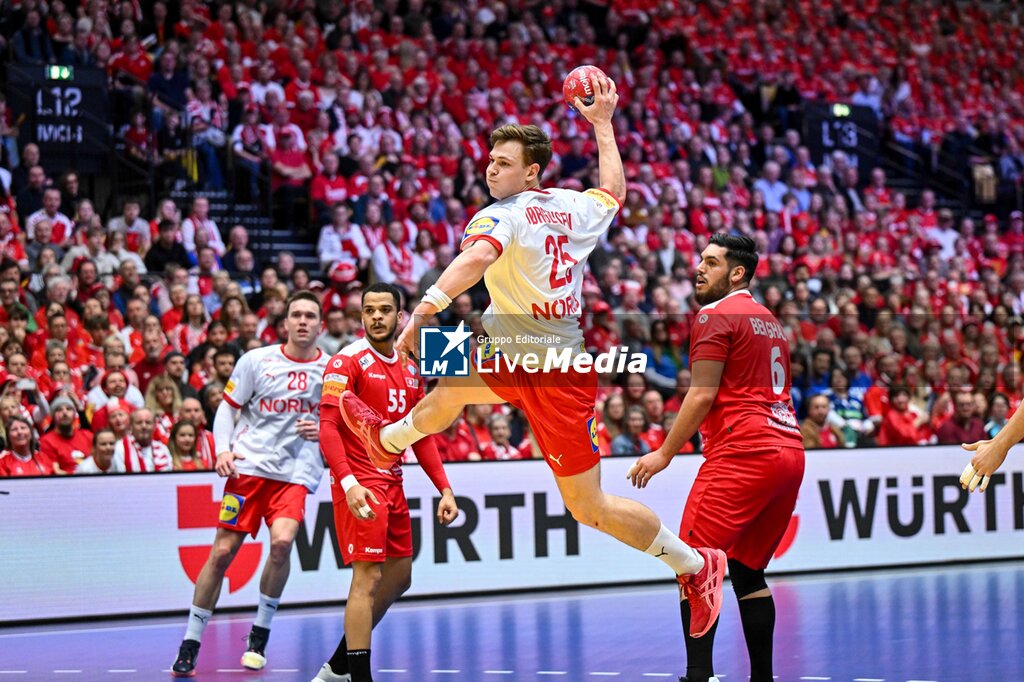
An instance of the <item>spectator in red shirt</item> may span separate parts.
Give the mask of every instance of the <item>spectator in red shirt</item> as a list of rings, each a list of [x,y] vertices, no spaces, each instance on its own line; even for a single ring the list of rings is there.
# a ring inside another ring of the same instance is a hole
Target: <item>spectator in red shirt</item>
[[[331,213],[334,207],[348,199],[348,181],[339,174],[339,157],[333,153],[327,153],[322,157],[323,170],[311,181],[310,196],[317,225],[325,225],[331,221]]]
[[[949,444],[972,443],[987,438],[982,420],[975,416],[976,412],[976,405],[973,395],[965,390],[955,393],[954,400],[954,414],[941,423],[936,432],[938,444]]]
[[[48,476],[56,473],[54,462],[40,452],[33,436],[33,429],[30,421],[22,416],[16,415],[9,420],[7,427],[8,449],[0,453],[0,477],[43,476]]]
[[[284,129],[278,139],[278,146],[270,155],[272,174],[271,183],[275,199],[279,201],[282,219],[276,224],[304,231],[307,227],[307,218],[303,210],[299,210],[299,200],[306,195],[306,184],[313,174],[304,153],[296,148],[294,133],[288,129]]]
[[[889,395],[889,408],[882,420],[877,439],[877,444],[881,446],[909,446],[925,444],[929,441],[928,415],[919,413],[911,409],[909,389],[901,386],[890,388]]]
[[[488,421],[488,426],[490,441],[481,447],[481,460],[508,460],[527,459],[530,455],[530,448],[524,449],[511,444],[511,430],[508,418],[501,414],[494,414]]]
[[[79,416],[74,402],[66,396],[60,396],[50,403],[50,407],[53,414],[53,428],[41,437],[39,444],[40,453],[56,464],[62,473],[74,473],[79,463],[85,459],[92,450],[92,432],[83,428],[75,428],[75,422]]]
[[[478,461],[482,458],[477,448],[476,441],[469,426],[461,416],[449,428],[437,435],[435,440],[443,462],[462,461]]]

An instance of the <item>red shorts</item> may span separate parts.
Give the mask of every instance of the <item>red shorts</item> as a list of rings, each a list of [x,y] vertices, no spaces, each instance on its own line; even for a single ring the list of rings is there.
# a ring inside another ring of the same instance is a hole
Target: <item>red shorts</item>
[[[345,494],[340,485],[331,485],[333,502],[335,526],[339,545],[346,566],[355,561],[382,562],[389,558],[411,557],[413,553],[411,518],[402,484],[383,485],[371,483],[366,486],[380,503],[372,506],[377,518],[373,520],[360,520],[354,516],[348,506]]]
[[[728,557],[756,570],[766,568],[790,523],[804,471],[804,452],[802,448],[783,448],[773,452],[753,454],[746,456],[721,456],[708,459],[702,464],[687,500],[680,527],[680,537],[690,546],[706,546],[724,550]]]
[[[269,526],[278,518],[289,518],[301,522],[304,516],[307,488],[303,485],[273,480],[261,477],[241,474],[236,478],[229,478],[226,482],[220,508],[218,527],[248,533],[255,537],[259,531],[261,519]]]
[[[600,461],[597,421],[594,410],[597,388],[597,374],[593,372],[584,373],[528,372],[519,366],[511,373],[503,365],[498,372],[495,361],[480,363],[483,368],[495,368],[495,373],[479,373],[482,379],[493,392],[508,403],[523,411],[544,457],[556,476],[572,476],[589,470]]]

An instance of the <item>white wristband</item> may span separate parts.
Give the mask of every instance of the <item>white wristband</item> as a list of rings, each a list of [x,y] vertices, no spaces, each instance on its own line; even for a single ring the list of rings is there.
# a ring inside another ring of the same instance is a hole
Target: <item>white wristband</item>
[[[343,490],[346,494],[353,487],[360,484],[353,474],[349,474],[342,479],[340,483]]]
[[[435,306],[439,312],[443,311],[451,304],[452,300],[445,292],[435,285],[431,285],[425,292],[422,300]]]

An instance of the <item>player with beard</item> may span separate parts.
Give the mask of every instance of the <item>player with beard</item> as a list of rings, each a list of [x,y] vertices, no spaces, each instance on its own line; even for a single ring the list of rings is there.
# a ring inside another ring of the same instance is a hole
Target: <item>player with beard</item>
[[[361,440],[345,425],[339,409],[339,397],[349,390],[369,406],[396,422],[403,417],[424,397],[424,387],[415,363],[402,359],[394,349],[401,308],[400,290],[387,283],[374,283],[362,293],[362,321],[366,336],[340,350],[330,361],[324,374],[320,430],[321,448],[330,468],[337,542],[346,565],[352,564],[353,574],[345,610],[344,635],[331,659],[323,665],[314,681],[329,682],[371,682],[370,647],[372,630],[389,608],[411,585],[412,546],[411,519],[403,488],[401,466],[396,462],[383,469],[372,464]],[[432,435],[411,446],[418,462],[442,496],[437,511],[438,522],[448,526],[459,512]]]
[[[769,310],[754,300],[748,288],[759,259],[752,238],[714,234],[696,271],[695,299],[702,305],[692,329],[690,351],[692,384],[662,447],[639,458],[627,473],[634,485],[643,489],[654,475],[663,470],[700,427],[705,458],[688,497],[679,534],[690,542],[725,550],[751,663],[751,682],[771,682],[775,606],[763,573],[789,526],[804,470],[804,446],[790,398],[791,378],[786,333]],[[687,660],[686,682],[706,682],[713,679],[712,648],[717,621],[703,639],[693,639],[689,633],[690,607],[685,599],[681,605]]]

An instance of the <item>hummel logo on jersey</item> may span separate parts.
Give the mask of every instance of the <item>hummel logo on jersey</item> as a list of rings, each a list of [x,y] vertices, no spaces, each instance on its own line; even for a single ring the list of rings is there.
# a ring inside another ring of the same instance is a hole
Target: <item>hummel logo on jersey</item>
[[[564,454],[559,455],[557,458],[553,455],[549,453],[548,458],[552,461],[556,464],[556,465],[561,466],[561,459],[565,458],[564,457]]]
[[[466,327],[464,320],[460,322],[458,327],[421,327],[420,332],[420,355],[419,366],[420,374],[425,377],[456,376],[469,376],[469,340],[473,333]]]

